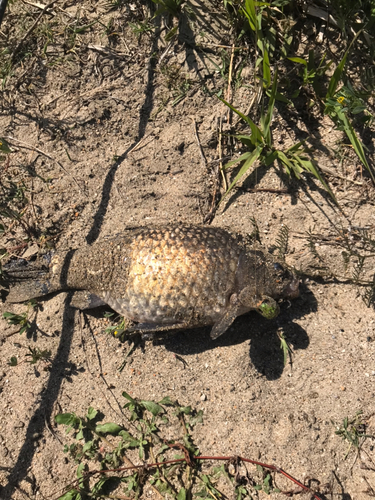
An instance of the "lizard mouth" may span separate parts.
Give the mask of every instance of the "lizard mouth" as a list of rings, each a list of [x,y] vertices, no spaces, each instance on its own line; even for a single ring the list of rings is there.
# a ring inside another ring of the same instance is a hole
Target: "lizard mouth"
[[[300,282],[298,278],[294,276],[293,276],[292,280],[285,287],[283,291],[283,296],[286,298],[293,299],[298,297],[300,292],[299,291],[299,286]]]

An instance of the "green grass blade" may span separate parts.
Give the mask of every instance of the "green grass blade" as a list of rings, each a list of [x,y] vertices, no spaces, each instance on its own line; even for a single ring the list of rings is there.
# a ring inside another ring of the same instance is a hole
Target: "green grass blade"
[[[297,143],[286,150],[286,153],[292,153],[297,152],[300,147],[304,144],[305,140],[304,140]]]
[[[258,145],[262,143],[263,143],[263,136],[261,131],[257,126],[251,119],[235,108],[229,103],[222,98],[218,97],[219,100],[221,101],[240,117],[243,121],[248,124],[252,132],[252,134],[251,139],[254,145]]]
[[[223,168],[223,170],[226,170],[235,164],[242,161],[246,161],[252,153],[253,152],[247,152],[245,153],[236,159],[229,161]]]
[[[271,77],[270,64],[268,52],[264,43],[263,41],[263,79],[266,81],[265,88],[268,89],[271,83]]]
[[[255,4],[254,0],[245,0],[244,11],[245,14],[249,21],[250,27],[255,33],[258,30],[256,13]]]
[[[357,155],[365,167],[368,171],[375,185],[375,179],[374,174],[368,163],[364,152],[363,145],[359,138],[357,136],[352,125],[348,119],[346,113],[340,113],[340,118],[343,124],[345,132],[347,135]]]
[[[263,135],[267,145],[271,147],[272,143],[272,139],[270,130],[270,126],[273,114],[274,106],[276,97],[277,89],[277,80],[278,74],[276,68],[274,76],[274,80],[273,82],[266,116],[264,120]]]
[[[236,184],[260,156],[263,150],[263,146],[258,146],[250,155],[247,160],[246,160],[238,173],[228,188],[221,201],[224,199]]]
[[[284,165],[287,171],[288,175],[292,175],[291,174],[293,171],[298,180],[300,177],[298,171],[296,171],[295,167],[293,164],[282,151],[276,151],[277,155],[277,157]]]
[[[267,155],[264,159],[264,164],[268,167],[270,165],[278,158],[277,151],[273,151],[273,152]]]
[[[348,53],[349,48],[345,53],[343,58],[335,70],[333,75],[331,78],[326,96],[326,99],[333,97],[336,91],[343,72],[343,71],[346,61]]]
[[[275,99],[276,97],[276,100],[287,104],[293,107],[294,107],[294,105],[292,101],[291,101],[282,94],[280,92],[276,92]],[[269,95],[269,91],[267,91],[267,95]]]
[[[237,134],[233,136],[238,140],[244,145],[249,148],[251,152],[254,148],[251,135]]]
[[[296,162],[297,162],[301,165],[302,169],[313,174],[322,184],[326,190],[330,195],[336,203],[336,199],[333,193],[315,165],[314,165],[313,161],[309,160],[304,160],[297,156],[294,157],[294,158]]]
[[[286,58],[293,62],[300,64],[303,64],[306,68],[307,66],[307,61],[302,58],[298,57],[290,57]]]
[[[356,35],[350,44],[342,59],[334,72],[333,76],[331,78],[326,96],[326,99],[333,97],[336,92],[338,85],[342,75],[348,54],[351,48],[351,47],[363,30],[360,30]]]

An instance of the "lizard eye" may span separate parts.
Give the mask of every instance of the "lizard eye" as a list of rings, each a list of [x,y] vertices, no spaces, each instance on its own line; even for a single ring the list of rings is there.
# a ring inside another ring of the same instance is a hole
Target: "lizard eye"
[[[280,272],[284,272],[284,268],[280,265],[282,264],[276,263],[274,263],[274,268],[275,270]]]

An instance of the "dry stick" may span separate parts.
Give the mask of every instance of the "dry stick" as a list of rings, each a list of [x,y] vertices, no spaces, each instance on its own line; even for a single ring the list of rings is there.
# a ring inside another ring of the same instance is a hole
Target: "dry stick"
[[[204,154],[199,138],[197,128],[197,124],[194,118],[192,118],[194,127],[194,132],[195,136],[198,146],[200,154],[202,161],[204,167],[207,167],[207,161]]]
[[[357,185],[362,186],[365,184],[362,182],[356,181],[349,178],[341,175],[336,172],[328,167],[327,167],[320,165],[319,166],[319,167],[321,170],[334,177],[336,177],[343,180],[348,181]]]
[[[288,193],[288,189],[284,188],[276,189],[278,188],[239,188],[242,190],[248,192],[268,192],[280,194],[284,194]]]
[[[262,89],[260,85],[257,90],[256,90],[252,99],[250,102],[250,103],[244,114],[246,115],[244,116],[248,116],[255,102],[259,100],[262,94]],[[237,119],[236,120],[233,125],[235,126],[241,119],[239,116],[235,118]]]
[[[46,5],[39,15],[36,20],[22,38],[16,47],[12,55],[12,61],[14,61],[15,57],[25,41],[29,36],[37,25],[44,14],[57,0],[53,0],[53,1]]]
[[[72,89],[69,89],[69,90],[62,94],[52,99],[45,104],[44,105],[45,109],[47,107],[61,98],[64,97],[72,92]]]
[[[21,329],[20,328],[15,331],[5,334],[3,334],[0,338],[0,343],[7,338],[8,338],[20,332]],[[20,364],[19,362],[18,364]]]
[[[231,94],[231,86],[232,80],[233,64],[235,48],[235,47],[234,43],[232,46],[230,62],[229,68],[228,83],[227,91],[226,95],[226,99],[230,104]],[[228,109],[227,121],[229,124],[230,118],[230,109]]]
[[[223,45],[211,43],[201,43],[196,45],[196,47],[200,48],[209,47],[213,47],[230,49],[234,48],[236,50],[243,50],[247,51],[250,49],[247,47],[240,47]]]
[[[6,139],[10,141],[15,141],[19,143],[21,148],[27,149],[38,152],[57,164],[66,174],[72,178],[74,182],[77,186],[81,193],[81,189],[77,181],[73,175],[68,172],[62,164],[47,153],[36,147],[29,144],[25,142],[10,136],[5,136],[5,140]]]
[[[227,88],[226,97],[227,102],[230,102],[231,96],[231,84],[232,80],[233,62],[235,49],[235,45],[233,43],[232,46],[231,55],[229,69],[228,84]],[[220,116],[219,131],[219,157],[222,158],[222,143],[221,145],[222,137],[222,115]],[[219,165],[220,171],[223,179],[224,189],[226,193],[228,186],[226,177],[223,168],[222,161]],[[230,115],[230,110],[228,110],[227,123],[229,123]]]
[[[222,156],[221,141],[221,129],[222,117],[220,116],[218,128],[218,147],[219,159],[209,162],[210,164],[215,163],[219,163],[218,168],[215,168],[214,176],[215,184],[211,203],[211,207],[209,211],[205,216],[203,222],[210,224],[215,216],[216,208],[216,201],[217,193],[219,189],[219,172],[221,173],[224,187],[225,191],[227,190],[227,183],[223,168],[222,161],[224,159]]]
[[[228,461],[240,461],[253,464],[278,473],[284,476],[298,486],[303,490],[312,494],[316,500],[323,500],[320,496],[308,487],[280,468],[275,465],[267,464],[258,461],[237,456],[197,456],[195,457],[190,457],[194,460],[205,460]],[[92,471],[85,475],[86,478],[91,477],[97,474],[101,474],[111,472],[120,472],[135,469],[148,469],[176,463],[187,462],[187,458],[181,458],[148,464],[136,465],[132,467],[127,467]],[[70,483],[70,485],[76,484],[77,480],[73,483]]]
[[[220,159],[222,158],[222,116],[220,116],[219,124],[218,137],[218,151]],[[228,189],[228,185],[224,170],[223,169],[223,164],[221,160],[219,162],[219,169],[222,176],[224,188],[225,193]]]
[[[81,342],[84,353],[85,354],[86,364],[89,372],[95,382],[95,378],[94,374],[91,369],[87,354],[86,345],[86,341],[83,335],[82,314],[81,310],[79,312],[80,326]],[[122,415],[113,407],[106,394],[100,386],[101,385],[97,384],[102,394],[106,400],[110,408],[115,412],[118,417],[122,419],[124,415]],[[100,371],[100,375],[107,387],[107,389],[109,388],[108,384],[102,373],[103,372],[100,358],[97,345],[96,344],[95,337],[93,337],[95,342],[95,346],[96,352],[98,359]],[[119,403],[116,404],[120,406]]]
[[[135,145],[128,153],[129,154],[136,151],[141,148],[144,142],[152,133],[151,132],[145,136],[138,141]]]

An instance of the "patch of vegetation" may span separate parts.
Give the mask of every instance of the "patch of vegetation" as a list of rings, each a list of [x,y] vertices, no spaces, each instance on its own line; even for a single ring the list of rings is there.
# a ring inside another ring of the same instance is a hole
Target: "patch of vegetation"
[[[267,110],[261,110],[260,124],[256,125],[250,118],[238,110],[228,102],[220,98],[220,100],[241,118],[250,128],[251,134],[247,135],[241,134],[235,134],[234,137],[242,143],[243,147],[249,150],[236,159],[231,161],[224,166],[225,170],[240,162],[241,168],[228,188],[224,196],[226,196],[255,163],[256,161],[270,167],[277,160],[285,169],[289,176],[293,174],[297,179],[301,179],[301,172],[307,172],[313,174],[330,194],[334,198],[333,194],[316,166],[304,148],[301,141],[284,151],[276,148],[273,143],[271,128],[271,124],[277,92],[277,73],[276,71],[272,86]]]
[[[31,321],[30,317],[34,312],[37,305],[36,300],[30,300],[27,304],[27,311],[21,314],[17,314],[10,312],[4,312],[3,317],[9,325],[16,325],[20,327],[20,329],[14,333],[19,333],[21,334],[30,330],[31,326]]]
[[[104,417],[102,413],[90,407],[84,417],[80,417],[73,413],[58,414],[55,418],[56,422],[67,426],[66,433],[72,432],[74,440],[70,445],[65,445],[64,450],[77,465],[77,480],[67,486],[66,491],[59,496],[59,500],[82,500],[88,498],[102,498],[106,496],[110,498],[140,498],[145,489],[152,489],[159,495],[177,500],[225,498],[222,491],[226,482],[232,490],[234,497],[239,500],[252,497],[262,490],[265,494],[279,493],[280,489],[275,486],[272,471],[281,473],[304,490],[310,492],[316,500],[321,500],[318,495],[279,468],[241,457],[212,457],[202,456],[193,441],[192,432],[195,426],[203,423],[203,410],[195,411],[189,406],[182,406],[168,396],[157,402],[136,399],[126,392],[122,395],[127,401],[124,407],[127,413],[127,424],[118,424],[113,422],[101,423]],[[208,471],[204,471],[205,460],[222,460],[223,464]],[[164,438],[165,432],[180,428],[179,437],[180,441]],[[245,463],[257,465],[257,479],[246,470]],[[132,460],[142,460],[142,465],[135,465]]]
[[[25,194],[27,187],[23,179],[17,180],[8,172],[9,166],[9,158],[7,155],[12,152],[9,145],[5,139],[0,137],[0,223],[0,234],[4,233],[10,225],[18,221],[29,233],[30,229],[27,224],[22,219],[22,217],[28,204],[28,200]],[[6,249],[0,249],[0,256],[4,256],[6,253]]]
[[[117,315],[116,314],[111,312],[104,313],[104,317],[108,319],[112,318],[114,324],[112,324],[105,329],[105,333],[107,333],[111,334],[115,337],[123,341],[124,339],[124,333],[126,332],[126,328],[127,322],[125,318]]]
[[[373,269],[373,263],[375,256],[375,238],[367,228],[353,227],[352,225],[349,230],[335,227],[336,237],[329,240],[331,244],[340,250],[343,273],[341,274],[331,269],[330,265],[319,250],[319,246],[327,242],[322,236],[315,234],[310,230],[307,236],[308,241],[307,247],[313,256],[317,264],[318,275],[331,276],[340,281],[347,281],[357,286],[358,293],[362,298],[367,307],[375,306],[375,273]]]
[[[26,360],[19,362],[16,356],[12,356],[8,364],[11,366],[16,366],[24,362],[31,364],[37,364],[40,360],[44,362],[46,367],[49,366],[51,359],[51,350],[40,350],[38,347],[34,348],[29,347],[29,352],[25,354]]]
[[[373,41],[370,28],[374,22],[374,2],[360,2],[354,7],[352,3],[344,1],[333,3],[333,17],[340,12],[348,17],[346,26],[335,23],[335,29],[345,31],[350,26],[349,46],[339,61],[333,75],[329,77],[328,72],[333,64],[333,60],[328,61],[326,53],[319,56],[319,50],[309,49],[308,58],[291,54],[293,47],[293,35],[296,23],[301,20],[301,12],[297,17],[292,1],[285,0],[269,3],[260,3],[253,0],[222,0],[235,28],[238,44],[247,39],[254,45],[252,51],[256,53],[254,90],[257,86],[257,81],[261,82],[263,94],[259,125],[255,124],[246,113],[242,113],[228,102],[223,100],[251,129],[251,135],[235,134],[235,137],[250,151],[225,165],[225,170],[238,162],[242,165],[229,188],[225,188],[227,194],[256,161],[267,166],[275,160],[282,164],[288,174],[293,173],[297,179],[301,178],[301,172],[308,172],[313,174],[333,197],[332,192],[323,178],[318,167],[312,160],[301,142],[285,151],[276,150],[272,143],[269,127],[272,116],[275,100],[284,102],[287,107],[293,105],[293,100],[303,92],[310,94],[309,101],[312,106],[316,103],[320,104],[319,110],[330,116],[337,129],[345,132],[354,151],[368,172],[375,185],[374,172],[366,157],[366,150],[356,130],[355,123],[364,125],[372,123],[373,117],[366,101],[372,92],[356,90],[344,72],[349,53],[354,52],[355,46],[364,33]],[[277,66],[285,66],[285,57],[296,65],[282,79],[285,91],[288,91],[288,81],[295,79],[300,64],[302,67],[302,84],[288,99],[274,89],[277,84]],[[327,93],[322,94],[322,79],[327,83]],[[268,95],[268,110],[263,106]],[[274,71],[273,84],[271,78],[272,67]],[[277,45],[282,50],[274,50]],[[361,18],[362,24],[357,24]],[[319,57],[320,63],[315,62]],[[356,29],[352,30],[355,23]]]
[[[342,424],[338,425],[331,421],[336,428],[335,434],[341,437],[345,441],[349,442],[349,447],[347,452],[345,456],[345,460],[347,458],[352,448],[354,448],[357,453],[359,453],[364,443],[367,438],[370,438],[374,437],[366,434],[366,423],[363,414],[362,409],[356,413],[354,417],[348,418],[350,417],[344,417]]]

